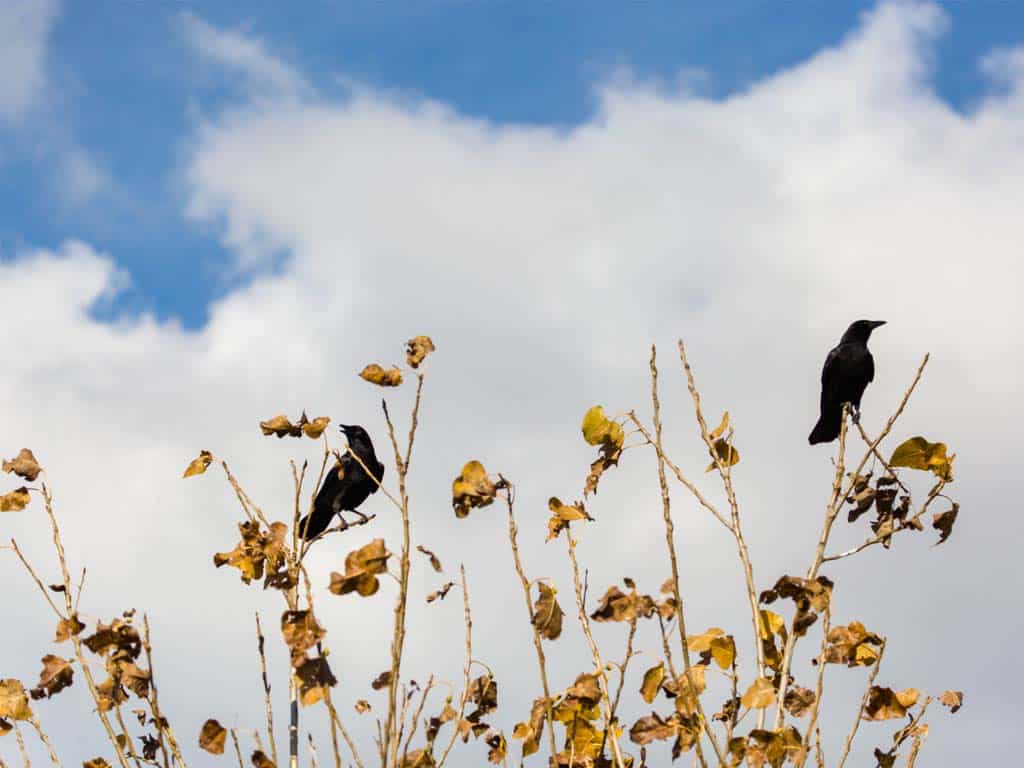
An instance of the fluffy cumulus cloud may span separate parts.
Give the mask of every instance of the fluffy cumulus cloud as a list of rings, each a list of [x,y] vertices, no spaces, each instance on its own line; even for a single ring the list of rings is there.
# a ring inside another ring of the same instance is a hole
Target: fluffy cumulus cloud
[[[924,382],[896,432],[946,439],[957,453],[955,493],[964,502],[959,527],[943,549],[930,549],[928,534],[835,566],[837,619],[857,618],[891,637],[882,683],[970,691],[959,721],[938,723],[927,746],[934,766],[999,755],[1013,693],[1024,680],[1007,614],[1019,600],[1014,548],[1022,532],[1014,497],[1016,439],[1023,425],[1015,386],[1023,372],[1019,206],[1024,170],[1020,53],[1003,51],[987,61],[1000,86],[968,115],[953,110],[930,89],[928,62],[946,21],[935,5],[883,5],[842,43],[722,101],[641,82],[608,86],[594,119],[569,131],[481,122],[430,100],[399,100],[356,86],[340,101],[310,93],[305,79],[252,41],[191,21],[188,30],[199,51],[274,87],[243,90],[236,104],[207,114],[188,141],[188,217],[217,231],[251,281],[211,306],[209,324],[195,333],[142,316],[101,324],[90,312],[124,284],[111,259],[79,243],[19,256],[0,267],[9,348],[0,375],[6,452],[30,445],[47,465],[74,563],[90,562],[83,609],[91,621],[133,606],[152,612],[163,701],[190,735],[208,715],[245,728],[262,720],[251,612],[274,601],[211,567],[210,554],[232,545],[237,512],[225,483],[216,474],[182,483],[183,464],[204,447],[230,460],[252,495],[281,518],[290,504],[289,456],[317,458],[314,446],[260,438],[255,421],[285,410],[366,424],[387,456],[378,391],[353,375],[366,361],[398,362],[403,340],[422,332],[435,338],[411,485],[414,541],[437,551],[450,573],[466,562],[475,619],[475,654],[499,675],[506,727],[524,717],[537,687],[500,508],[492,507],[457,522],[448,505],[451,476],[470,457],[516,480],[525,558],[531,575],[552,577],[569,608],[570,580],[562,543],[543,543],[547,496],[578,496],[591,454],[577,432],[581,414],[591,403],[648,414],[649,343],[658,343],[670,453],[714,496],[675,354],[675,339],[685,337],[708,411],[731,410],[743,459],[735,475],[760,587],[806,567],[832,476],[828,450],[808,448],[822,357],[852,318],[888,319],[872,341],[878,374],[864,401],[865,425],[875,431],[902,394],[925,351],[932,355]],[[592,597],[624,574],[652,592],[667,575],[653,457],[638,449],[607,477],[590,509],[598,521],[579,532]],[[371,602],[329,596],[323,587],[346,551],[379,534],[397,546],[396,514],[379,495],[367,505],[375,524],[321,545],[311,564],[346,714],[387,662],[390,584]],[[730,541],[680,490],[675,496],[690,627],[724,626],[746,641],[742,586]],[[457,598],[427,607],[421,597],[441,581],[419,563],[415,570],[407,671],[421,683],[431,671],[458,680],[461,667],[461,607]],[[19,599],[18,632],[0,632],[0,657],[19,661],[4,673],[28,677],[50,632],[45,611]],[[2,522],[53,573],[38,507]],[[583,642],[574,631],[551,650],[557,688],[587,666]],[[56,735],[72,733],[72,695],[52,702]],[[850,723],[845,710],[825,719],[826,741],[834,752]],[[833,672],[835,698],[859,696],[861,674]],[[887,742],[888,733],[869,725],[862,730],[864,749]],[[3,581],[27,592],[25,576],[8,559]],[[836,546],[859,543],[865,531],[843,526]],[[599,638],[616,657],[624,638],[602,628]],[[371,725],[366,715],[352,725],[369,753]],[[392,413],[405,413],[410,392],[392,395]],[[480,764],[478,744],[452,764]],[[275,684],[284,690],[283,657],[275,655]],[[83,733],[83,751],[103,747]]]

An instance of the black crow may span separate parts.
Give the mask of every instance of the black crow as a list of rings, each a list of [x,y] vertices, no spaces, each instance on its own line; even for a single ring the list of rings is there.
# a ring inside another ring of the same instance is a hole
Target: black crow
[[[327,474],[315,498],[313,511],[299,522],[299,534],[306,540],[313,540],[327,529],[337,514],[344,527],[345,521],[341,515],[343,511],[350,511],[365,518],[357,509],[371,494],[377,492],[385,468],[376,457],[371,439],[362,427],[354,425],[341,425],[340,429],[346,436],[349,448]],[[373,473],[372,478],[352,454],[358,457],[362,464]]]
[[[852,323],[843,335],[838,345],[830,351],[823,366],[821,381],[820,418],[809,436],[810,444],[830,442],[839,437],[844,403],[848,403],[859,418],[860,402],[867,384],[874,379],[874,361],[866,344],[873,330],[887,321],[858,320]]]

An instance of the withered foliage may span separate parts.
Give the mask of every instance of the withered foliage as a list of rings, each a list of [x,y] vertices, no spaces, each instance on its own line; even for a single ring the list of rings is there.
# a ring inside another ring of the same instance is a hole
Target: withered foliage
[[[527,510],[523,539],[535,546],[565,537],[573,576],[567,588],[560,572],[528,578],[518,546],[513,483],[470,459],[452,480],[450,505],[460,520],[500,499],[508,504],[511,557],[525,597],[510,601],[504,633],[533,640],[541,689],[517,722],[499,707],[499,684],[473,637],[473,616],[466,578],[437,577],[451,561],[450,541],[435,550],[413,542],[409,517],[408,474],[427,357],[437,349],[429,336],[418,335],[405,342],[406,369],[369,364],[358,375],[384,388],[399,387],[407,374],[416,382],[407,446],[400,446],[401,431],[384,402],[383,411],[395,458],[397,485],[367,503],[393,503],[402,526],[402,543],[390,552],[381,536],[334,550],[318,545],[333,567],[327,590],[334,595],[376,596],[383,578],[397,582],[392,635],[370,640],[380,647],[380,673],[371,680],[348,675],[348,643],[368,641],[365,626],[355,621],[329,633],[313,600],[324,585],[305,558],[315,542],[300,541],[293,526],[307,511],[309,463],[293,462],[289,508],[274,513],[288,522],[270,522],[214,452],[203,450],[185,466],[183,478],[205,474],[216,462],[225,472],[244,513],[235,547],[213,555],[214,566],[236,569],[244,585],[258,580],[283,602],[279,639],[289,659],[289,724],[298,728],[298,718],[327,718],[336,764],[369,764],[357,745],[375,731],[382,768],[440,768],[453,748],[474,750],[473,765],[544,765],[554,768],[637,768],[668,764],[691,752],[694,766],[761,767],[831,765],[816,751],[823,728],[824,670],[806,663],[866,668],[857,721],[902,721],[888,744],[873,751],[879,768],[916,755],[929,731],[924,718],[933,698],[954,714],[964,705],[964,692],[951,689],[933,697],[914,688],[897,689],[876,685],[887,641],[850,616],[836,616],[832,561],[849,558],[870,547],[890,548],[901,531],[921,532],[929,521],[941,544],[950,538],[961,507],[947,495],[955,457],[946,444],[916,436],[902,441],[885,459],[881,451],[896,416],[876,442],[864,445],[862,461],[852,454],[856,433],[848,428],[833,482],[821,486],[831,496],[820,540],[805,576],[756,574],[745,550],[741,509],[730,469],[741,460],[728,410],[710,430],[683,346],[679,355],[699,428],[700,452],[709,451],[711,464],[675,465],[663,444],[654,355],[651,360],[655,423],[647,425],[632,410],[610,418],[601,405],[587,409],[580,426],[582,439],[598,453],[588,467],[581,500],[550,495],[546,509]],[[38,682],[30,689],[13,677],[0,681],[0,738],[22,720],[42,732],[37,711],[71,685],[88,689],[120,766],[187,767],[169,722],[160,709],[150,658],[148,624],[138,625],[131,610],[89,632],[78,614],[82,587],[71,582],[45,483],[0,493],[0,511],[23,511],[35,495],[51,519],[64,579],[50,586],[21,558],[58,617],[54,640],[62,654],[43,654]],[[665,535],[650,546],[653,558],[669,547],[670,576],[655,595],[641,592],[631,577],[596,592],[592,571],[577,564],[575,545],[601,517],[642,512],[596,506],[595,495],[606,474],[632,447],[651,449],[659,473]],[[681,487],[690,493],[691,508],[710,512],[727,528],[746,582],[745,626],[693,624],[679,567],[691,540],[673,533]],[[430,566],[429,579],[449,578],[425,597],[433,620],[458,615],[459,598],[442,602],[459,583],[466,656],[461,680],[431,678],[421,687],[403,666],[410,563],[421,555]],[[221,756],[231,735],[241,763],[246,752],[253,768],[275,768],[299,757],[279,754],[274,731],[276,693],[260,629],[257,642],[268,726],[245,751],[236,738],[252,729],[207,719],[199,731],[198,747]],[[296,421],[282,414],[258,423],[264,436],[322,439],[325,467],[331,453],[328,416],[309,419],[304,411]],[[832,552],[829,532],[843,513],[851,525],[871,528],[865,543],[847,552]],[[1,468],[31,485],[46,477],[32,450],[23,448]],[[935,485],[921,498],[913,489],[915,472]],[[365,610],[381,609],[380,599],[346,604]],[[104,757],[84,762],[85,768],[111,768]],[[607,642],[614,633],[624,638],[624,652]],[[895,415],[901,412],[921,375],[921,370]],[[494,556],[496,567],[510,554],[507,550]]]

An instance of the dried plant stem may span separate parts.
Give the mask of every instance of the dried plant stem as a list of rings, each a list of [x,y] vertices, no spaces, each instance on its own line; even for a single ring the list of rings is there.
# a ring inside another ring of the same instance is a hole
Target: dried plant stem
[[[913,737],[912,747],[908,757],[907,768],[911,768],[915,765],[918,754],[923,742],[920,735],[916,734]],[[920,721],[926,712],[933,698],[928,696],[922,704],[916,716],[912,716],[909,724],[905,727],[908,732],[914,728]]]
[[[31,762],[25,746],[24,738],[22,734],[17,719],[13,723],[16,739],[23,762],[24,768],[30,768]]]
[[[351,753],[357,768],[364,768],[355,744],[344,725],[333,705],[329,709],[332,720],[339,730]]]
[[[631,658],[635,655],[633,649],[633,643],[637,628],[637,619],[633,618],[630,622],[625,653],[622,663],[618,667],[620,674],[619,680],[615,696],[611,703],[611,721],[616,723],[616,715],[621,697],[624,687],[627,671]],[[603,754],[608,735],[607,728],[605,732],[602,736],[602,742],[599,754]]]
[[[271,750],[271,754],[275,765],[279,762],[274,731],[274,719],[271,692],[271,686],[268,675],[265,653],[265,636],[263,635],[259,613],[255,613],[256,622],[257,644],[263,686],[265,697],[265,705],[267,721],[267,734]]]
[[[533,613],[530,595],[530,583],[523,568],[519,552],[517,535],[518,529],[513,512],[514,498],[514,487],[506,482],[506,499],[509,516],[509,537],[515,569],[522,586],[528,618],[530,622],[543,691],[547,704],[547,722],[552,756],[558,751],[556,743],[555,728],[551,715],[551,705],[552,701],[546,667],[546,659],[540,634],[532,619]]]
[[[239,768],[244,768],[244,764],[243,760],[237,735],[237,728],[231,728],[230,733]]]
[[[871,689],[880,669],[886,645],[884,638],[879,650],[879,655],[868,678],[864,693],[858,708],[856,716],[850,731],[845,740],[843,750],[838,764],[838,768],[843,768],[849,755],[850,751],[861,721],[863,713],[869,697]]]
[[[743,569],[748,600],[750,607],[757,667],[759,677],[763,677],[765,668],[764,654],[760,636],[760,612],[750,556],[743,536],[738,503],[731,477],[731,467],[719,454],[710,435],[702,410],[700,394],[695,384],[695,379],[687,358],[684,343],[680,338],[678,344],[679,356],[685,372],[688,390],[692,399],[696,418],[702,438],[712,457],[722,481],[730,508],[731,520],[730,528],[733,534]],[[765,710],[761,709],[759,713],[758,727],[762,727]],[[652,351],[652,369],[654,364]],[[718,752],[719,760],[723,756]]]
[[[115,717],[119,727],[129,756],[135,764],[137,768],[141,768],[140,759],[134,747],[132,740],[125,723],[120,705],[114,708]]]
[[[610,740],[615,766],[619,768],[625,768],[625,763],[622,756],[618,739],[615,733],[612,717],[610,688],[604,666],[599,649],[593,637],[585,607],[583,591],[578,562],[575,552],[576,543],[571,537],[571,527],[566,532],[567,548],[573,572],[573,579],[579,620],[590,649],[596,672],[601,685],[602,701],[605,711],[605,731],[610,734]]]
[[[410,725],[410,729],[403,746],[402,753],[402,763],[404,763],[412,740],[417,730],[420,718],[424,709],[425,703],[434,684],[434,675],[431,674],[423,691],[418,705],[413,715]]]
[[[311,768],[318,768],[318,756],[312,734],[308,732],[307,736],[310,753],[310,762]]]
[[[84,656],[79,635],[73,634],[71,638],[76,656],[96,706],[96,712],[114,749],[121,768],[129,768],[129,764],[108,716],[100,707],[100,696],[93,676]],[[52,503],[52,497],[45,482],[42,486],[42,494],[46,511],[51,525],[53,540],[61,570],[66,613],[65,619],[74,616],[74,606],[72,600],[72,586],[65,553]]]
[[[331,741],[333,754],[335,761],[335,768],[342,768],[342,762],[340,749],[338,741],[338,731],[337,724],[339,720],[329,689],[325,687],[324,703],[328,710]]]
[[[261,522],[269,529],[270,523],[260,508],[252,502],[228,467],[227,462],[222,460],[221,463],[223,469],[230,484],[235,492],[238,499],[243,510],[249,519],[253,521],[257,520]]]
[[[7,764],[6,763],[3,759],[1,755],[0,758],[0,768],[7,768]]]
[[[143,614],[143,649],[146,655],[147,663],[150,673],[150,681],[148,702],[157,732],[158,741],[162,754],[165,768],[169,765],[167,750],[168,744],[174,758],[180,767],[185,768],[186,764],[183,756],[169,724],[163,716],[159,704],[158,692],[153,664],[149,622],[148,615]]]
[[[405,643],[411,544],[407,479],[414,441],[419,421],[419,413],[424,376],[423,372],[417,372],[417,386],[404,458],[400,452],[393,423],[388,412],[386,401],[381,401],[394,454],[399,481],[400,510],[402,526],[402,544],[399,575],[399,591],[394,611],[394,626],[391,651],[391,678],[389,688],[388,711],[385,727],[385,739],[389,747],[391,764],[397,766],[399,747],[399,725],[396,721],[398,706],[397,700],[402,658]]]
[[[290,683],[289,687],[290,701],[289,742],[289,762],[290,768],[298,768],[298,741],[299,719],[298,694],[298,682],[294,674],[290,672]]]
[[[828,645],[828,637],[830,630],[831,606],[827,605],[823,612],[822,635],[822,641],[818,658],[818,670],[815,693],[815,699],[812,705],[808,726],[804,737],[802,750],[795,762],[796,768],[802,768],[809,754],[811,738],[817,726],[823,691],[824,672],[826,667],[825,658]]]
[[[61,768],[61,763],[58,757],[51,741],[46,733],[45,733],[37,716],[33,715],[29,722],[30,722],[40,740],[47,749],[50,760],[56,768]]]
[[[470,679],[472,664],[472,620],[467,582],[464,565],[460,565],[460,573],[463,598],[465,634],[465,650],[466,654],[464,670],[463,691],[461,696],[458,717],[454,720],[451,737],[438,763],[438,768],[442,768],[454,744],[458,734],[457,725],[463,718],[470,688]]]

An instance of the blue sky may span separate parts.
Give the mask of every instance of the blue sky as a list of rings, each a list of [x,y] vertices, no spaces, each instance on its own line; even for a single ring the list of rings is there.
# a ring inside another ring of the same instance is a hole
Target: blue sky
[[[525,123],[572,128],[591,118],[598,104],[594,88],[624,70],[637,79],[671,84],[681,77],[715,99],[742,90],[766,75],[796,65],[823,47],[837,44],[872,4],[863,2],[522,2],[453,1],[398,2],[313,0],[296,5],[267,0],[248,3],[158,0],[98,0],[62,5],[47,49],[46,70],[53,93],[36,121],[0,133],[0,252],[8,255],[27,246],[52,246],[69,236],[82,237],[114,258],[132,277],[132,287],[98,312],[109,315],[146,310],[194,328],[205,321],[207,304],[247,277],[227,271],[216,233],[184,220],[180,173],[184,145],[198,115],[212,113],[231,94],[230,83],[192,55],[182,36],[182,14],[191,13],[217,27],[253,36],[311,80],[323,94],[339,93],[339,77],[442,101],[462,113],[500,123]],[[1024,7],[1016,3],[981,0],[942,5],[952,25],[934,48],[934,88],[957,109],[971,109],[984,86],[977,63],[984,52],[1024,40]],[[62,169],[54,164],[53,145],[76,145],[94,159],[106,179],[102,191],[86,200],[64,200],[53,191]]]

